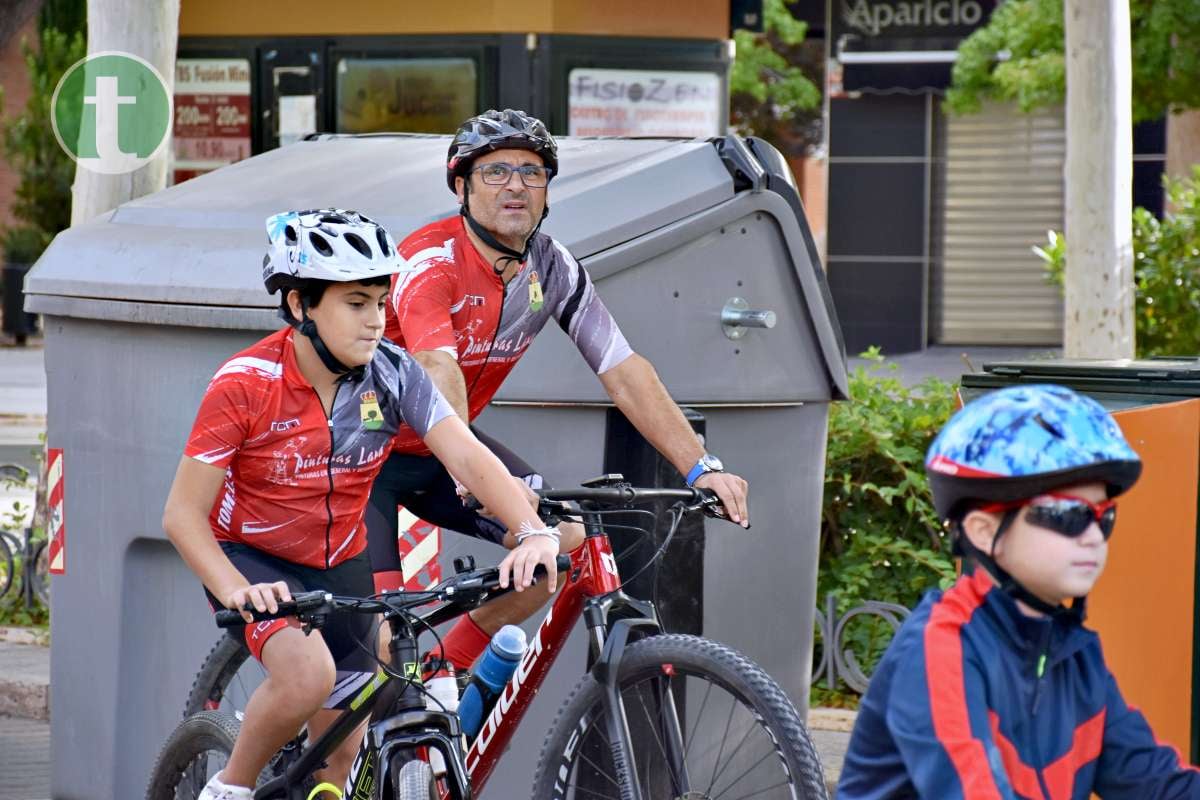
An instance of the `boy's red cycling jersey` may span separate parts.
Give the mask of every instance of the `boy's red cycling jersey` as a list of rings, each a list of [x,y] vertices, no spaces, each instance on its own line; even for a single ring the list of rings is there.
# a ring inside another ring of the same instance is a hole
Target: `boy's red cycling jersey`
[[[1200,773],[1182,763],[1176,750],[1157,742],[1144,716],[1125,701],[1103,658],[1099,637],[1076,620],[1025,616],[1011,596],[994,586],[982,568],[961,578],[949,591],[930,591],[897,633],[870,680],[846,754],[837,793],[838,800],[1086,800],[1095,794],[1109,800],[1180,800],[1200,797]]]
[[[390,442],[403,423],[422,438],[435,424],[454,413],[426,373],[408,354],[384,339],[360,378],[339,383],[331,414],[327,416],[317,394],[296,365],[292,328],[270,335],[227,361],[216,373],[205,392],[184,455],[226,469],[224,486],[211,509],[210,524],[218,540],[239,542],[297,564],[326,569],[361,553],[365,546],[364,511],[372,483],[390,449]]]
[[[624,361],[633,352],[598,295],[587,273],[561,244],[541,232],[535,237],[528,260],[506,287],[468,238],[461,215],[431,223],[409,235],[397,248],[409,268],[394,276],[385,335],[411,352],[441,350],[455,357],[462,371],[468,394],[469,415],[472,420],[485,408],[532,341],[552,317],[572,339],[593,371],[600,374]],[[416,431],[406,425],[395,442],[395,451],[416,454],[428,454]]]

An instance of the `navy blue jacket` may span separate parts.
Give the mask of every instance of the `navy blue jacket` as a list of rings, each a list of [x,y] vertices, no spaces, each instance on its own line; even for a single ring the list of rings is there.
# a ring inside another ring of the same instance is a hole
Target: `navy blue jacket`
[[[838,788],[838,800],[880,800],[896,798],[927,798],[931,800],[1086,800],[1093,792],[1108,800],[1200,799],[1200,772],[1182,764],[1175,749],[1157,743],[1143,714],[1127,705],[1104,661],[1098,635],[1075,622],[1028,617],[1021,613],[1010,596],[995,588],[982,569],[963,577],[947,592],[930,591],[899,631],[877,668],[860,709]]]

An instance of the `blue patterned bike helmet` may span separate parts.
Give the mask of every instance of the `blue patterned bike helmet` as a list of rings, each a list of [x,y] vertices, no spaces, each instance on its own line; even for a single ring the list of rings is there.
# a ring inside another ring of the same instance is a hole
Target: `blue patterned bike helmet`
[[[952,417],[933,442],[927,454],[926,467],[939,517],[952,520],[964,513],[971,502],[1010,502],[1026,499],[1065,485],[1095,481],[1105,482],[1110,498],[1127,491],[1137,480],[1143,466],[1112,418],[1097,401],[1057,385],[1020,385],[991,392],[971,402]]]

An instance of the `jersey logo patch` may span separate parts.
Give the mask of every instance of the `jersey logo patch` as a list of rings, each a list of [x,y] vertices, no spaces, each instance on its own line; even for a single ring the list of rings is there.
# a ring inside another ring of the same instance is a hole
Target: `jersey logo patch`
[[[383,421],[380,407],[378,403],[375,391],[367,391],[360,395],[360,417],[364,428],[368,430],[378,430],[382,427]]]
[[[535,272],[530,275],[529,291],[530,305],[531,311],[536,312],[542,309],[544,302],[543,294],[538,276]]]

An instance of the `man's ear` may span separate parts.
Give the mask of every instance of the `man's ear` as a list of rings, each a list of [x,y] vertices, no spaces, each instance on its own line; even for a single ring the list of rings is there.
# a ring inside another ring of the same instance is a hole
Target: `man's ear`
[[[458,201],[460,205],[464,203],[465,199],[465,179],[461,176],[455,176],[455,190]]]
[[[965,535],[973,546],[983,553],[991,553],[993,544],[1001,522],[1001,515],[978,510],[972,510],[966,514],[962,521],[962,535]]]

